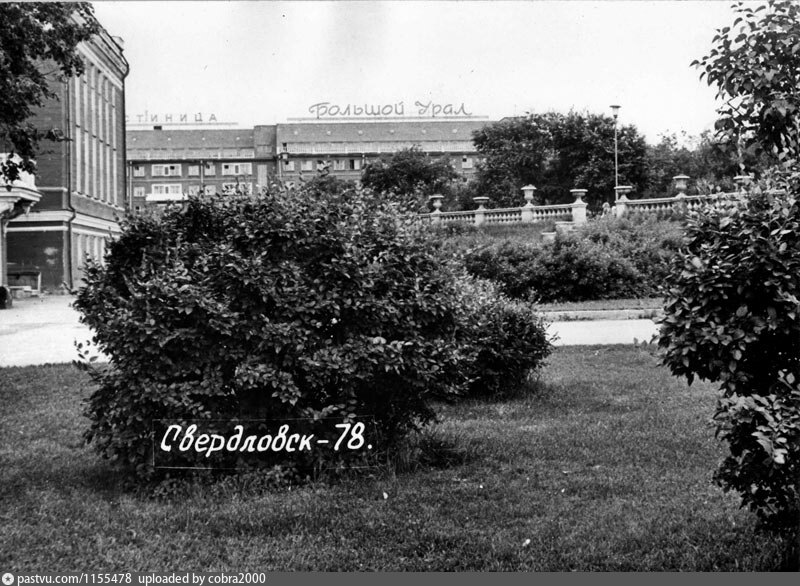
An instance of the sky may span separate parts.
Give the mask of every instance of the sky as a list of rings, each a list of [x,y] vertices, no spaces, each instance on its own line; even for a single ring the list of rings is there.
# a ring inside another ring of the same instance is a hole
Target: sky
[[[145,114],[202,116],[247,127],[312,116],[309,107],[322,101],[342,107],[403,103],[405,116],[418,114],[415,103],[452,104],[455,109],[493,119],[533,112],[576,110],[610,114],[610,104],[618,104],[620,124],[634,124],[652,144],[665,132],[697,134],[714,126],[716,91],[698,78],[700,71],[689,64],[709,53],[715,29],[732,24],[730,1],[571,0],[498,2],[479,1],[303,2],[231,1],[225,2],[147,1],[94,2],[96,16],[111,35],[122,37],[130,71],[126,83],[126,112],[132,124]]]

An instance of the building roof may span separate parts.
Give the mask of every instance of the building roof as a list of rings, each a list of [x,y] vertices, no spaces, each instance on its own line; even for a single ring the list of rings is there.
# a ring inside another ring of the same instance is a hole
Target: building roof
[[[472,141],[472,132],[492,123],[487,120],[406,120],[371,122],[306,122],[277,124],[277,143],[314,143],[337,142],[353,143],[377,141],[383,142]]]
[[[143,130],[126,130],[127,150],[149,150],[153,149],[166,150],[200,149],[209,148],[254,148],[254,128],[243,128],[241,129],[193,129],[157,130],[153,129]]]

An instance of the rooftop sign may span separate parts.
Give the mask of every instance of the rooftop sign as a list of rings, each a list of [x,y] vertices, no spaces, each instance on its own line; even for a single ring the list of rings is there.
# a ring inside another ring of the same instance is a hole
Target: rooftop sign
[[[142,113],[133,115],[126,115],[125,119],[127,125],[133,125],[140,124],[144,125],[161,124],[185,124],[194,125],[211,124],[216,125],[233,123],[220,123],[214,113],[205,113],[201,112],[191,113],[151,113],[146,110]]]
[[[311,105],[309,111],[315,119],[333,119],[375,117],[385,118],[390,117],[406,117],[406,107],[404,101],[394,103],[380,104],[351,104],[341,105],[328,102],[322,102]],[[409,106],[409,115],[428,118],[443,117],[451,117],[468,118],[473,117],[472,113],[466,111],[464,103],[458,104],[448,103],[442,104],[429,101],[425,102],[415,101],[413,106]]]

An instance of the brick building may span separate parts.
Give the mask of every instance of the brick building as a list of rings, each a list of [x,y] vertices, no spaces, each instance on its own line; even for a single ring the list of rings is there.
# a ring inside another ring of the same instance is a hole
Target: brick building
[[[168,129],[158,125],[146,130],[127,131],[129,191],[132,210],[141,210],[145,205],[179,201],[187,194],[195,193],[204,185],[212,192],[223,192],[239,183],[252,190],[277,180],[291,183],[314,176],[320,165],[327,165],[333,175],[355,181],[359,180],[364,166],[380,157],[415,146],[432,156],[449,158],[456,171],[466,178],[474,175],[477,156],[471,133],[487,124],[487,120],[465,119],[448,120],[384,119],[365,121],[290,122],[273,125],[261,125],[246,129]]]
[[[58,99],[49,101],[31,121],[39,128],[61,128],[68,141],[43,144],[37,159],[37,186],[42,195],[40,201],[27,213],[12,220],[7,227],[8,281],[12,284],[23,274],[40,273],[42,289],[60,290],[63,282],[70,288],[79,285],[85,254],[101,259],[107,237],[120,233],[116,218],[124,213],[126,200],[125,153],[124,82],[130,68],[123,55],[122,41],[102,30],[90,41],[79,45],[78,50],[85,63],[85,72],[80,76],[54,83]]]

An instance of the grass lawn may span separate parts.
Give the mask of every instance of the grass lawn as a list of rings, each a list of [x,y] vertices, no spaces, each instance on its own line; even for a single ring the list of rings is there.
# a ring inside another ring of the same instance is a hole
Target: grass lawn
[[[660,298],[634,298],[586,301],[576,302],[555,302],[551,303],[537,304],[536,308],[541,311],[555,312],[560,311],[604,310],[618,310],[639,309],[662,310],[664,306],[664,299]]]
[[[772,570],[780,567],[782,542],[756,531],[754,516],[738,508],[738,497],[725,494],[711,483],[712,472],[725,452],[706,423],[714,408],[714,389],[699,383],[690,388],[672,377],[643,348],[615,347],[559,347],[533,393],[490,403],[472,402],[441,408],[442,420],[427,436],[428,443],[453,443],[454,464],[348,480],[334,486],[317,484],[263,493],[236,482],[193,490],[174,498],[153,498],[126,490],[124,480],[80,441],[86,422],[80,416],[80,400],[88,391],[87,379],[67,365],[0,369],[0,396],[5,407],[0,415],[0,567],[5,571],[265,570],[534,571],[601,570]]]

